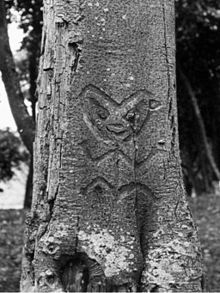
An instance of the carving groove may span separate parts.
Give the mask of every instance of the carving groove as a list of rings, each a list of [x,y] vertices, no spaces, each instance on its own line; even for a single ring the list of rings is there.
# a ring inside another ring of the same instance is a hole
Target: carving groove
[[[104,141],[108,140],[116,142],[130,140],[134,133],[137,137],[148,120],[150,112],[157,110],[161,107],[161,103],[158,101],[151,98],[152,94],[146,90],[140,90],[126,98],[126,99],[119,104],[101,90],[91,85],[89,85],[82,91],[81,98],[84,104],[84,120],[90,130],[98,135]]]
[[[164,144],[163,140],[157,145],[160,148],[154,147],[144,159],[137,161],[137,149],[138,151],[137,139],[147,125],[152,112],[159,110],[162,106],[160,101],[153,99],[152,94],[145,90],[140,90],[129,96],[123,101],[119,103],[114,100],[101,90],[94,86],[90,85],[85,87],[80,96],[80,100],[83,104],[83,120],[90,133],[89,136],[85,137],[79,144],[88,160],[94,164],[96,177],[88,180],[88,184],[80,190],[82,194],[88,196],[92,195],[96,198],[107,197],[112,197],[112,200],[116,202],[116,206],[120,208],[127,203],[122,201],[128,201],[128,205],[133,208],[136,214],[135,218],[140,234],[140,247],[144,241],[141,237],[144,224],[146,221],[147,210],[152,196],[152,191],[147,185],[140,182],[136,175],[136,170],[157,154],[157,153]],[[136,291],[135,284],[126,282],[122,285],[112,283],[108,285],[100,265],[91,261],[86,263],[89,273],[88,284],[84,289],[91,292],[112,291],[117,292],[122,291],[129,292]],[[128,183],[124,184],[121,181],[121,176],[120,172],[128,172]],[[113,179],[110,180],[108,174],[114,174]],[[73,277],[72,283],[76,284],[76,277]],[[83,270],[84,264],[80,264],[82,272]],[[105,176],[105,171],[106,165],[108,169]],[[71,271],[73,267],[69,266],[68,270]],[[77,276],[74,272],[71,272],[71,275]],[[64,284],[71,282],[64,280]],[[73,289],[80,291],[79,287]],[[82,277],[78,277],[82,283]],[[68,276],[69,272],[63,274]]]
[[[94,193],[96,185],[105,185],[109,189],[116,192],[117,196],[117,200],[121,200],[131,195],[134,190],[137,194],[139,189],[148,194],[150,191],[146,185],[139,183],[136,179],[135,170],[144,164],[158,152],[158,148],[153,148],[146,158],[137,162],[136,141],[142,130],[149,120],[151,112],[159,110],[162,106],[160,101],[153,99],[152,94],[146,90],[139,90],[126,98],[125,100],[119,103],[114,100],[103,91],[92,85],[89,85],[85,87],[80,96],[83,106],[83,119],[88,128],[98,141],[97,143],[101,145],[101,151],[104,147],[104,153],[98,154],[94,154],[88,139],[83,140],[80,144],[89,160],[96,163],[100,163],[108,158],[112,157],[115,161],[116,170],[118,167],[118,163],[120,159],[120,156],[128,163],[133,170],[134,174],[133,182],[123,186],[118,186],[117,179],[114,186],[108,182],[108,180],[100,176],[92,180],[86,187],[81,189],[81,192],[85,194],[89,189],[93,188]],[[133,151],[125,153],[127,148]]]
[[[93,162],[99,163],[100,162],[113,154],[117,152],[118,154],[125,158],[126,161],[130,164],[132,164],[133,160],[126,154],[124,153],[122,149],[120,149],[117,147],[113,148],[102,154],[97,156],[92,155],[91,151],[88,145],[88,141],[86,140],[85,140],[79,144],[82,146],[85,153],[89,159],[90,160]]]
[[[148,195],[152,193],[150,189],[144,184],[137,182],[131,182],[131,183],[121,186],[118,191],[119,195],[119,200],[123,200],[123,199],[128,197],[129,196],[135,191],[135,193],[143,192],[143,193]]]
[[[104,177],[98,176],[100,177],[97,177],[90,182],[85,188],[81,188],[81,192],[82,194],[86,194],[89,189],[91,189],[95,190],[97,187],[98,186],[103,186],[108,188],[106,189],[113,190],[113,185],[108,182]]]
[[[91,132],[99,142],[112,142],[111,148],[102,154],[95,156],[91,152],[88,140],[84,140],[81,144],[87,157],[92,161],[98,163],[116,152],[122,155],[131,166],[135,158],[131,157],[124,152],[122,148],[124,147],[135,137],[139,136],[144,126],[148,121],[150,117],[150,113],[161,108],[161,102],[152,98],[152,94],[146,90],[140,90],[126,98],[122,103],[118,103],[98,88],[92,85],[88,85],[82,92],[80,96],[83,103],[83,110],[84,108],[83,118],[85,123]]]

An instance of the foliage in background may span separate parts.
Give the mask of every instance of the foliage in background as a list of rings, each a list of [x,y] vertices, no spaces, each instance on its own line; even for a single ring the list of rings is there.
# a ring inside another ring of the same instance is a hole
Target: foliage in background
[[[28,56],[27,58],[28,60],[29,84],[30,82],[29,95],[29,99],[32,105],[32,115],[35,122],[35,106],[37,101],[36,90],[36,84],[38,73],[38,66],[40,54],[40,49],[42,29],[43,19],[42,9],[43,1],[41,0],[35,0],[29,1],[21,0],[17,0],[16,9],[21,12],[21,21],[20,26],[23,30],[26,35],[23,40],[22,44],[22,48],[26,48]]]
[[[13,170],[14,168],[18,168],[22,161],[23,162],[27,163],[28,161],[28,156],[29,158],[28,152],[24,148],[21,141],[19,137],[18,137],[12,132],[8,129],[4,130],[0,130],[0,181],[5,181],[11,179],[14,173]]]
[[[220,167],[220,102],[220,5],[220,1],[216,0],[197,0],[193,1],[189,0],[176,0],[176,20],[177,52],[177,68],[180,67],[187,77],[196,96],[205,126],[208,139],[216,164]],[[210,191],[213,181],[216,180],[212,169],[208,163],[201,137],[201,134],[193,107],[190,101],[188,92],[180,80],[177,69],[177,90],[179,118],[180,142],[181,152],[185,177],[188,184],[195,188],[196,192],[199,193]]]
[[[30,208],[32,199],[33,179],[33,163],[32,142],[34,135],[34,126],[36,118],[36,104],[37,100],[36,87],[38,71],[38,67],[40,52],[40,44],[42,29],[42,0],[33,0],[29,1],[23,0],[18,0],[14,1],[10,0],[5,0],[5,4],[7,12],[7,19],[8,23],[13,20],[13,11],[16,10],[20,16],[19,26],[23,29],[25,36],[23,40],[20,52],[24,52],[23,55],[25,57],[16,62],[16,78],[19,79],[22,96],[19,100],[21,108],[25,110],[26,102],[24,106],[25,101],[29,100],[31,105],[31,116],[29,116],[29,120],[30,127],[23,127],[22,137],[25,144],[30,152],[29,172],[26,187],[24,206],[26,208]],[[16,113],[16,109],[13,107],[13,103],[11,103],[12,107],[12,113]],[[16,123],[20,122],[18,117],[16,117]],[[8,98],[13,101],[13,97]]]
[[[26,57],[16,61],[17,70],[19,74],[21,83],[29,85],[28,92],[24,86],[25,98],[31,102],[32,114],[34,122],[36,117],[35,110],[37,100],[36,89],[36,85],[38,73],[38,66],[40,54],[41,37],[42,31],[43,17],[42,8],[43,4],[43,0],[34,0],[30,1],[22,0],[12,1],[14,0],[4,0],[8,11],[7,16],[8,22],[11,22],[13,18],[12,8],[19,12],[20,16],[20,22],[19,27],[23,29],[24,34],[24,38],[22,42],[21,48],[25,53]]]

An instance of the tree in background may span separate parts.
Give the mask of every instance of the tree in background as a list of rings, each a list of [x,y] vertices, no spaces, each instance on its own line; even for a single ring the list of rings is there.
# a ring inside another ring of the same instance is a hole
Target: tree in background
[[[186,0],[176,0],[177,36],[177,76],[178,102],[180,133],[180,143],[183,165],[187,180],[194,188],[198,194],[205,192],[210,192],[213,188],[213,181],[219,181],[220,156],[219,154],[220,144],[220,99],[219,82],[220,40],[219,36],[220,26],[220,5],[219,1],[207,0],[194,1]]]
[[[21,286],[22,291],[54,292],[117,291],[201,291],[202,272],[200,251],[196,232],[186,200],[181,171],[179,154],[175,81],[175,50],[174,1],[166,0],[117,1],[76,1],[50,0],[44,2],[44,21],[42,47],[43,53],[40,65],[39,86],[39,112],[35,145],[34,197],[30,216],[27,220],[27,227]]]
[[[18,12],[20,16],[20,21],[19,26],[23,31],[25,35],[22,41],[22,44],[20,50],[25,50],[26,54],[26,59],[21,61],[17,60],[16,65],[19,76],[21,81],[27,81],[29,85],[29,89],[28,93],[25,93],[25,99],[28,99],[31,103],[32,113],[32,117],[35,122],[36,110],[35,108],[37,100],[36,88],[38,71],[38,66],[40,54],[40,46],[42,30],[42,0],[36,0],[28,1],[22,0],[14,1],[8,0],[10,1],[5,0],[5,3],[7,11],[6,19],[10,22],[12,17],[13,19],[13,14],[10,9],[12,8]]]
[[[37,96],[36,87],[37,83],[38,69],[40,53],[40,46],[42,30],[42,0],[31,0],[33,1],[18,0],[15,7],[21,14],[21,21],[20,26],[27,35],[23,40],[21,48],[25,49],[27,52],[27,68],[29,88],[29,93],[27,97],[31,103],[32,113],[32,118],[35,123],[36,119],[36,108]],[[26,186],[26,190],[24,206],[30,208],[32,200],[33,184],[33,154],[31,154],[31,158],[29,168],[29,172]]]
[[[28,155],[27,151],[22,148],[21,140],[10,131],[11,130],[5,129],[7,130],[0,130],[0,181],[3,181],[10,180],[14,174],[14,168],[19,168],[21,162],[27,162],[28,160]]]
[[[27,182],[24,206],[29,209],[31,205],[32,193],[33,165],[33,152],[32,143],[33,145],[35,116],[36,116],[35,109],[37,99],[36,92],[36,85],[38,61],[40,53],[40,45],[42,22],[42,10],[41,12],[42,1],[16,1],[16,5],[13,1],[5,1],[5,3],[8,13],[7,15],[4,6],[4,1],[1,0],[0,7],[1,18],[2,22],[0,27],[1,33],[0,58],[2,62],[0,62],[0,69],[2,73],[2,77],[9,100],[10,105],[18,130],[25,145],[30,153],[30,159],[28,179]],[[10,20],[10,8],[12,7],[16,8],[21,14],[21,27],[27,35],[24,39],[21,47],[26,49],[27,55],[27,59],[19,62],[15,65],[10,48],[8,40],[6,19]],[[22,91],[20,81],[27,79],[29,84],[29,88],[28,95]],[[24,104],[24,99],[27,99],[31,102],[32,116],[29,115]]]
[[[0,3],[0,68],[2,75],[2,80],[3,80],[8,97],[10,106],[19,132],[24,143],[31,154],[33,150],[34,125],[32,118],[30,117],[24,104],[24,97],[21,90],[18,74],[17,74],[11,50],[10,49],[8,36],[7,29],[6,17],[6,13],[3,0],[1,0]]]
[[[24,1],[26,0],[18,0],[15,7],[21,14],[21,19],[20,26],[23,30],[26,35],[23,40],[21,50],[22,48],[27,51],[28,75],[29,75],[28,80],[30,85],[29,90],[29,96],[28,98],[31,103],[33,120],[35,121],[36,115],[36,108],[35,110],[37,100],[36,89],[40,52],[40,46],[42,30],[42,4],[43,6],[42,0]]]

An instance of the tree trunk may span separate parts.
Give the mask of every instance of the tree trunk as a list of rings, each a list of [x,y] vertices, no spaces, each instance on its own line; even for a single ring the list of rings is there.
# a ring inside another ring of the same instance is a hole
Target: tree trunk
[[[39,109],[34,164],[34,195],[31,214],[27,221],[26,242],[24,252],[21,291],[58,292],[107,291],[201,291],[202,270],[201,265],[201,255],[195,227],[186,201],[180,164],[177,128],[177,117],[175,89],[174,1],[162,0],[119,1],[115,0],[90,0],[80,1],[48,0],[44,2],[43,55],[41,60],[39,86]]]

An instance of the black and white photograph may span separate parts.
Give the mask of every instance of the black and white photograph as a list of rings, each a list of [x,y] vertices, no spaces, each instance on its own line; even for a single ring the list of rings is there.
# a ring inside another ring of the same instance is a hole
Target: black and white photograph
[[[212,292],[220,292],[220,0],[0,0],[0,292]]]

